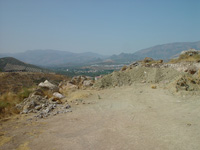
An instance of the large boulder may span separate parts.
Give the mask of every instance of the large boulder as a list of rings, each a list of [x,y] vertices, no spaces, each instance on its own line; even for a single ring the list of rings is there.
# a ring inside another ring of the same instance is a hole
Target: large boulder
[[[93,84],[93,80],[85,80],[83,83],[83,84],[84,87],[88,87],[93,86],[94,82]]]
[[[54,92],[58,92],[59,90],[58,86],[55,85],[51,83],[47,80],[44,82],[42,82],[38,85],[39,87],[48,89]]]

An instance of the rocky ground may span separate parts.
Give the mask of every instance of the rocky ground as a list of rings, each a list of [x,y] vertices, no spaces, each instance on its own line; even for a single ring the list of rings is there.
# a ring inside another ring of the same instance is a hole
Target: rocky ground
[[[21,116],[17,116],[9,121],[2,122],[0,132],[0,149],[28,149],[53,150],[57,149],[61,150],[72,149],[99,149],[97,150],[111,149],[122,150],[120,149],[151,150],[159,149],[166,150],[198,150],[200,146],[200,129],[200,113],[199,109],[200,101],[199,102],[200,96],[175,96],[170,92],[161,88],[157,85],[157,89],[152,89],[151,84],[141,83],[125,86],[107,89],[99,91],[90,90],[85,92],[91,92],[91,94],[88,98],[84,98],[85,104],[80,103],[77,105],[70,103],[72,112],[49,117],[42,119],[33,120],[33,115],[22,114]]]

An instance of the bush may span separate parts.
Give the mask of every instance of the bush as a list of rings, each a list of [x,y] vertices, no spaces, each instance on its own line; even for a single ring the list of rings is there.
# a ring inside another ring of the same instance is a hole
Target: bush
[[[29,96],[32,91],[26,88],[24,88],[21,93],[18,94],[18,98],[22,100],[28,97],[29,97]]]
[[[178,57],[180,58],[174,59],[173,59],[169,62],[171,63],[186,62],[199,62],[200,60],[200,55],[199,54],[190,56],[186,54],[182,54]]]
[[[0,113],[2,113],[5,109],[7,107],[11,104],[5,101],[0,101]]]

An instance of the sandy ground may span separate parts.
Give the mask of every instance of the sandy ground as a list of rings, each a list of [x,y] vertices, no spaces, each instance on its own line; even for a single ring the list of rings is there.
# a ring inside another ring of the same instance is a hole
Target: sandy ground
[[[0,149],[5,150],[15,149],[22,150],[107,150],[200,150],[200,96],[191,96],[181,97],[175,96],[166,90],[160,88],[152,89],[150,85],[140,84],[136,84],[136,85],[107,89],[100,91],[91,91],[94,93],[89,98],[85,99],[86,102],[90,102],[90,104],[80,105],[74,106],[71,113],[63,114],[44,119],[40,119],[37,121],[30,120],[30,115],[22,117],[16,117],[8,121],[1,122],[0,131]]]

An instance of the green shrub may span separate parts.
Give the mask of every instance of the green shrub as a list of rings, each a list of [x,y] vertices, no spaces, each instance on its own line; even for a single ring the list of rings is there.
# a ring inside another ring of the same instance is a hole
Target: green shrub
[[[3,112],[6,107],[10,106],[10,103],[9,103],[5,101],[0,101],[0,113]]]
[[[19,93],[18,96],[19,99],[22,100],[28,97],[29,97],[29,96],[32,91],[26,88],[25,87],[22,91],[22,92]]]

